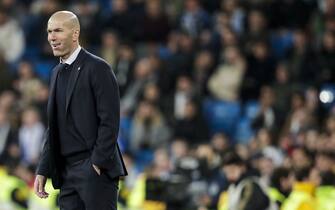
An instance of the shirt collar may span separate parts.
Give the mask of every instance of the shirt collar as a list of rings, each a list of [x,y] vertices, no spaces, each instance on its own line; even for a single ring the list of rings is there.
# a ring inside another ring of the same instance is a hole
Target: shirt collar
[[[76,59],[77,58],[79,53],[81,49],[81,46],[78,46],[76,50],[65,60],[60,59],[60,62],[63,63],[71,65]]]

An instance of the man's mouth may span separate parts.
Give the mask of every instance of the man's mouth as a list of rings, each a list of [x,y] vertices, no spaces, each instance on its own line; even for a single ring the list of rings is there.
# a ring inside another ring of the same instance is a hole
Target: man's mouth
[[[59,48],[61,44],[59,43],[53,43],[55,44],[51,44],[52,48],[54,49],[58,49]]]

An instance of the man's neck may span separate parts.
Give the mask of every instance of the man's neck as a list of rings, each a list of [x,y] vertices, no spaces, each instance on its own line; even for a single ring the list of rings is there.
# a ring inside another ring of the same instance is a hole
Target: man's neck
[[[80,45],[76,45],[76,47],[72,49],[71,53],[66,57],[61,57],[60,60],[61,63],[66,63],[70,65],[72,64],[77,57],[81,48]]]

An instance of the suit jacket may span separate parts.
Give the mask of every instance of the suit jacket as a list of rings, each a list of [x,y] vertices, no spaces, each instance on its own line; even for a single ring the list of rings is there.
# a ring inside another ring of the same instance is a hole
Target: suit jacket
[[[80,137],[86,142],[87,150],[91,150],[91,161],[105,172],[111,178],[128,175],[127,173],[117,141],[119,127],[120,109],[118,85],[114,74],[110,66],[102,59],[82,49],[74,62],[66,91],[66,115],[70,113],[75,127],[79,133]],[[50,84],[50,92],[47,111],[48,117],[48,128],[45,137],[45,141],[38,168],[37,169],[37,174],[43,175],[51,178],[54,188],[60,188],[62,180],[61,177],[61,171],[64,166],[64,162],[60,157],[60,152],[59,137],[57,125],[57,117],[55,101],[56,83],[60,68],[60,64],[53,69]]]

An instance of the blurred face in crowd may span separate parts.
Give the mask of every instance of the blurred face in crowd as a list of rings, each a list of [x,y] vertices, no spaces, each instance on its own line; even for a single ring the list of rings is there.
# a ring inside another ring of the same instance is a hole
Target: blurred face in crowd
[[[207,51],[202,51],[204,52],[199,53],[196,58],[195,63],[195,67],[198,69],[203,70],[207,70],[212,66],[213,62],[213,57],[211,53]]]
[[[313,183],[315,186],[319,186],[321,182],[320,172],[315,168],[311,169],[311,170],[308,178],[309,182]]]
[[[306,34],[302,31],[296,31],[294,34],[294,43],[295,47],[300,48],[305,46],[306,42]]]
[[[326,32],[324,35],[323,40],[323,44],[326,50],[327,50],[331,51],[335,49],[335,37],[334,33],[330,32]]]
[[[135,78],[139,79],[143,79],[149,76],[152,71],[151,63],[149,59],[147,58],[143,58],[137,62],[135,68],[135,73],[134,71],[135,77]]]
[[[326,127],[328,132],[334,132],[335,130],[335,115],[331,115],[327,120]]]
[[[229,27],[230,23],[230,20],[228,14],[223,12],[219,12],[215,17],[216,23],[216,30],[219,31],[223,28],[228,27]]]
[[[120,13],[126,11],[128,7],[127,2],[126,0],[112,0],[111,3],[112,1],[112,6],[113,12],[118,13]]]
[[[268,55],[268,50],[266,44],[262,42],[259,42],[255,44],[252,49],[254,55],[257,59],[261,60],[265,59]]]
[[[19,65],[19,71],[18,69],[20,77],[24,79],[29,79],[33,77],[33,70],[31,64],[28,62],[21,62]]]
[[[41,13],[48,15],[52,14],[53,13],[58,10],[58,9],[60,6],[58,1],[54,0],[44,0],[46,1],[41,1],[42,4]]]
[[[156,84],[149,84],[145,87],[144,92],[144,98],[149,101],[154,102],[159,100],[160,92]]]
[[[5,22],[6,24],[7,19],[7,15],[5,11],[1,10],[0,11],[0,25],[4,24]]]
[[[0,96],[0,108],[2,108],[6,110],[7,110],[11,109],[14,104],[15,104],[16,98],[15,94],[11,91],[4,91]]]
[[[158,17],[161,13],[161,8],[160,1],[158,0],[147,0],[146,5],[146,11],[149,16],[153,18]]]
[[[189,77],[184,76],[180,76],[177,80],[177,88],[179,91],[183,91],[187,92],[192,90],[192,83]]]
[[[288,71],[288,70],[285,64],[278,64],[277,68],[276,69],[276,79],[278,83],[283,84],[287,83],[289,78]]]
[[[316,150],[318,141],[319,141],[319,136],[318,131],[311,129],[306,132],[306,138],[305,143],[307,148],[311,151],[312,151]]]
[[[293,110],[296,110],[303,107],[305,105],[305,101],[304,96],[298,93],[294,93],[292,97],[292,99],[291,106]]]
[[[224,53],[225,59],[225,61],[229,64],[235,64],[240,58],[240,53],[238,49],[238,48],[231,46],[232,47],[227,47],[225,50],[225,55]]]
[[[13,6],[14,6],[16,0],[3,0],[1,1],[2,5],[6,8],[9,8]]]
[[[258,168],[261,174],[261,175],[270,176],[272,173],[275,167],[272,160],[270,158],[266,157],[263,157],[258,160]]]
[[[177,139],[172,143],[171,148],[171,152],[174,157],[174,158],[179,159],[183,157],[187,156],[188,152],[188,147],[186,143],[183,139]]]
[[[214,150],[209,146],[211,145],[202,144],[204,145],[199,145],[197,149],[196,150],[196,156],[201,162],[207,164],[205,165],[210,165],[212,162],[215,156]]]
[[[264,18],[264,16],[260,11],[254,10],[255,11],[251,11],[248,17],[249,26],[251,31],[255,32],[262,31],[264,29],[266,22]]]
[[[132,48],[130,46],[126,45],[121,45],[118,51],[119,53],[120,59],[125,60],[132,60],[134,57],[134,52]]]
[[[191,118],[195,116],[196,114],[196,106],[193,102],[189,101],[188,101],[185,108],[185,117],[187,118]]]
[[[107,47],[108,48],[115,49],[118,45],[118,39],[115,33],[111,32],[112,31],[108,31],[104,33],[102,37],[102,42],[103,46]]]
[[[41,85],[37,94],[37,98],[36,98],[38,102],[46,102],[48,99],[49,94],[49,90],[48,86],[43,84],[44,85]]]
[[[22,115],[22,120],[23,124],[29,127],[30,126],[32,126],[39,121],[39,117],[38,112],[33,109],[28,109],[24,111]]]
[[[234,182],[238,181],[245,171],[245,166],[234,164],[230,164],[232,165],[225,165],[223,169],[227,179],[228,179],[229,182]]]
[[[202,158],[208,158],[212,156],[213,154],[212,148],[208,145],[202,144],[204,145],[199,145],[196,152],[197,157],[201,159]]]
[[[224,0],[220,2],[222,3],[221,4],[224,11],[230,13],[234,12],[235,8],[236,10],[237,4],[236,0]]]
[[[321,171],[322,172],[331,171],[334,164],[334,160],[329,156],[325,154],[318,154],[316,158],[316,165],[317,169]]]
[[[4,109],[0,109],[0,127],[7,123],[8,122],[7,119],[7,114]]]
[[[217,151],[223,151],[228,148],[229,145],[227,137],[224,134],[218,133],[216,134],[215,134],[211,140],[211,144],[214,150],[215,149]]]
[[[191,50],[192,50],[193,44],[193,40],[191,36],[187,34],[180,34],[178,41],[179,47],[179,49],[183,52],[187,52]]]
[[[263,128],[262,130],[261,128],[257,134],[257,138],[259,146],[262,147],[269,146],[271,143],[272,142],[271,137],[269,130]]]
[[[289,177],[284,177],[280,178],[279,182],[280,180],[280,183],[281,189],[287,192],[291,190],[292,188],[292,187],[294,180],[294,176],[291,172],[288,176]]]
[[[61,11],[53,14],[50,18],[48,22],[47,30],[48,34],[48,41],[52,49],[54,56],[59,57],[63,59],[67,59],[75,50],[79,44],[79,37],[80,27],[79,22],[77,18],[74,14],[70,12]]]
[[[154,107],[149,103],[145,101],[142,101],[139,105],[137,112],[138,117],[142,119],[146,119],[151,117],[152,116],[154,111]]]
[[[297,168],[301,168],[306,167],[311,165],[310,160],[309,158],[303,149],[299,148],[297,148],[292,152],[292,156],[293,166]]]
[[[330,13],[334,13],[333,12],[335,9],[335,1],[333,0],[325,0],[324,3],[324,10],[326,11],[323,11],[327,14]]]
[[[154,164],[155,166],[158,171],[158,173],[163,172],[168,172],[170,169],[170,160],[167,151],[163,149],[159,149],[155,151],[154,158]]]
[[[236,151],[241,158],[245,160],[249,158],[250,156],[250,149],[244,144],[237,144],[236,147]]]
[[[265,86],[261,88],[261,102],[262,106],[267,107],[269,107],[273,105],[274,99],[275,98],[274,95],[273,91],[271,87],[269,87]]]
[[[325,26],[326,30],[333,31],[335,31],[335,17],[329,16],[331,17],[328,17],[325,21]]]
[[[186,0],[185,3],[185,9],[190,12],[195,12],[199,9],[199,5],[198,0]]]
[[[222,42],[222,46],[237,46],[238,42],[238,40],[236,34],[228,27],[223,27],[220,31],[220,37]]]

